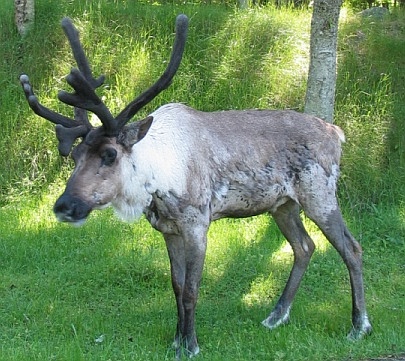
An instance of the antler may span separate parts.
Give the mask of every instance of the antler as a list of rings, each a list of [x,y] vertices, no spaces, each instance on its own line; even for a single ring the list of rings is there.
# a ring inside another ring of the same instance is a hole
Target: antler
[[[87,111],[82,107],[77,104],[68,103],[63,100],[66,96],[70,101],[70,96],[79,98],[84,93],[79,91],[74,88],[78,94],[70,94],[63,91],[59,91],[58,98],[66,103],[74,106],[74,119],[62,115],[51,110],[40,104],[38,99],[35,95],[27,75],[24,74],[19,77],[28,102],[32,110],[38,115],[56,124],[56,134],[59,141],[58,149],[61,155],[66,156],[69,154],[74,142],[77,138],[86,136],[89,131],[93,128],[88,119]],[[79,34],[69,18],[64,18],[61,23],[63,29],[69,41],[76,61],[80,70],[73,69],[66,79],[70,85],[70,79],[77,73],[82,73],[88,84],[92,84],[93,90],[103,84],[104,80],[104,75],[94,80],[91,70],[79,39]]]
[[[149,89],[144,92],[129,104],[125,108],[116,118],[118,124],[118,128],[122,128],[140,109],[154,99],[158,94],[169,86],[181,62],[187,37],[188,19],[186,15],[181,14],[176,17],[176,36],[169,64],[163,74]]]
[[[74,119],[65,116],[55,112],[40,104],[38,99],[35,95],[27,75],[23,74],[19,78],[29,105],[32,110],[38,115],[56,124],[56,134],[59,141],[58,149],[61,155],[66,156],[70,153],[71,148],[75,140],[80,137],[84,137],[92,128],[87,116],[87,112],[81,109],[75,108],[75,115]]]
[[[75,140],[80,137],[85,137],[93,128],[88,119],[87,110],[96,114],[102,123],[103,133],[107,136],[116,136],[130,119],[144,106],[154,99],[158,94],[169,86],[180,64],[184,50],[187,35],[188,19],[185,15],[179,15],[176,20],[176,36],[170,60],[165,72],[152,86],[133,101],[115,118],[94,90],[103,84],[105,77],[94,78],[88,62],[79,39],[79,34],[69,18],[63,18],[62,27],[69,41],[79,69],[72,69],[66,80],[74,90],[73,94],[62,90],[58,94],[59,100],[74,107],[74,120],[49,109],[40,104],[32,89],[28,76],[24,74],[19,77],[28,102],[32,110],[38,115],[56,124],[56,132],[59,143],[59,150],[62,155],[68,155]]]

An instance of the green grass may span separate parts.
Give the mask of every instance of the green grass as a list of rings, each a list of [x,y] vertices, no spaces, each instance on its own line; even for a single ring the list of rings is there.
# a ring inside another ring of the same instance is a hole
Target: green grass
[[[28,73],[42,102],[50,107],[67,112],[56,100],[57,90],[67,87],[62,79],[72,65],[72,58],[58,22],[68,14],[79,28],[96,74],[107,73],[107,85],[100,91],[114,113],[159,76],[170,53],[175,15],[183,11],[190,16],[189,39],[184,60],[171,87],[146,107],[140,116],[169,101],[179,101],[204,110],[255,108],[303,108],[305,93],[310,12],[268,8],[238,11],[223,6],[165,5],[101,0],[97,2],[37,0],[37,27],[21,40],[13,26],[13,2],[1,2],[0,7],[0,123],[0,361],[45,360],[169,360],[174,357],[170,345],[175,332],[176,312],[171,286],[168,258],[162,238],[145,220],[133,225],[124,224],[115,219],[111,210],[94,213],[83,228],[73,228],[56,222],[52,213],[53,203],[62,190],[72,162],[58,158],[52,126],[32,114],[25,101],[17,79],[21,72]],[[350,290],[347,272],[340,258],[311,223],[305,220],[317,249],[294,303],[290,324],[270,332],[261,326],[284,287],[292,263],[292,253],[271,218],[262,216],[239,220],[220,220],[210,228],[208,252],[197,311],[197,324],[202,360],[357,360],[405,352],[405,210],[404,191],[405,39],[404,14],[396,13],[383,22],[364,22],[350,15],[341,22],[336,110],[336,121],[345,131],[346,135],[339,195],[347,224],[364,248],[364,273],[368,308],[375,332],[358,343],[347,342],[345,336],[350,329]]]
[[[405,61],[405,29],[403,25],[404,13],[394,13],[385,23],[377,22],[362,22],[358,19],[350,18],[350,22],[343,22],[344,31],[340,38],[340,48],[336,111],[336,119],[345,131],[348,141],[344,150],[342,179],[346,188],[346,195],[352,197],[357,205],[368,207],[382,202],[399,203],[404,202],[405,175],[403,171],[405,164],[404,158],[405,124],[403,120],[405,115],[405,85],[404,81]]]
[[[122,224],[113,219],[111,211],[95,213],[84,227],[78,229],[56,223],[51,214],[53,197],[47,197],[21,209],[16,205],[3,208],[0,213],[3,235],[1,246],[2,274],[0,305],[2,312],[0,330],[1,360],[153,360],[172,359],[173,354],[169,347],[173,336],[176,316],[170,281],[169,266],[163,239],[143,220],[135,225]],[[260,321],[266,317],[285,283],[291,264],[291,252],[270,218],[265,215],[249,219],[217,222],[212,226],[206,264],[197,314],[199,336],[202,350],[201,359],[214,360],[265,360],[272,359],[355,360],[404,350],[404,250],[403,241],[361,236],[365,249],[364,261],[367,298],[375,330],[373,335],[357,343],[348,342],[344,337],[350,328],[350,290],[346,270],[336,253],[326,242],[313,225],[306,222],[317,245],[317,250],[296,299],[290,324],[271,332],[261,326]],[[377,230],[381,223],[362,218],[358,223]],[[362,229],[351,223],[352,231],[361,235]],[[102,334],[105,340],[100,343],[95,342]]]

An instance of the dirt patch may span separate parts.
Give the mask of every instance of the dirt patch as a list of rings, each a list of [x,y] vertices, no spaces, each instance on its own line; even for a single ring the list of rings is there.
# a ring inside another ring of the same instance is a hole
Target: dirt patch
[[[363,361],[405,361],[405,353],[397,355],[390,355],[383,357],[374,358],[365,360]]]

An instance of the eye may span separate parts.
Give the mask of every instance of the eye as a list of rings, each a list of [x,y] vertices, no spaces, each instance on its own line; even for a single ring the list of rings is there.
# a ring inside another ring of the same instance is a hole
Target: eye
[[[101,154],[102,163],[100,164],[103,166],[111,166],[114,162],[117,156],[117,151],[113,148],[106,148]]]

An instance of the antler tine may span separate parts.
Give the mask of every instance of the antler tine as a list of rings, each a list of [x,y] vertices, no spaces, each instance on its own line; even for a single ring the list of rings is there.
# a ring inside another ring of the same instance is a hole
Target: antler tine
[[[28,76],[25,74],[20,75],[20,82],[22,86],[27,100],[30,107],[34,112],[36,114],[50,121],[55,124],[59,124],[65,126],[63,127],[70,128],[79,126],[82,124],[77,121],[61,114],[57,113],[42,105],[34,93]]]
[[[90,111],[97,115],[103,124],[106,135],[111,135],[115,134],[116,122],[114,118],[107,107],[97,95],[94,90],[103,84],[105,77],[103,75],[98,78],[94,78],[89,64],[80,41],[78,32],[69,18],[62,19],[62,27],[69,41],[71,48],[79,69],[72,69],[70,74],[65,78],[75,91],[74,93],[69,93],[65,91],[60,91],[58,96],[61,101],[67,104]]]
[[[113,135],[115,127],[115,120],[105,104],[102,101],[95,92],[92,86],[78,69],[72,69],[70,73],[66,78],[67,81],[75,91],[74,93],[69,93],[61,90],[58,95],[59,99],[64,103],[90,111],[97,115],[103,124],[107,135]]]
[[[20,82],[23,88],[26,98],[31,109],[38,115],[56,124],[56,134],[59,141],[58,149],[61,155],[66,156],[70,153],[70,150],[75,140],[79,137],[85,136],[89,130],[88,124],[90,124],[87,119],[87,122],[82,121],[88,117],[82,114],[75,115],[75,119],[72,119],[63,115],[53,111],[40,104],[38,99],[35,95],[27,75],[23,74],[20,77]]]
[[[66,17],[61,21],[61,25],[69,42],[75,59],[79,69],[83,74],[86,80],[91,84],[94,89],[100,86],[104,83],[105,77],[106,76],[102,75],[97,79],[94,78],[89,64],[80,41],[79,33],[73,24],[70,18]]]
[[[176,35],[170,60],[168,66],[163,74],[153,85],[125,107],[116,118],[117,124],[117,128],[120,129],[144,106],[154,99],[158,94],[169,86],[181,62],[185,46],[187,36],[188,24],[188,16],[181,14],[176,17]]]

